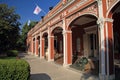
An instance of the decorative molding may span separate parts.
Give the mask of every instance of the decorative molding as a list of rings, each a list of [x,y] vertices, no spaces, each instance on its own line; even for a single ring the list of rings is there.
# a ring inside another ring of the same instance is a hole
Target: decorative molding
[[[80,0],[77,4],[72,7],[71,6],[68,10],[68,13],[70,13],[77,9],[81,6],[85,4],[87,2],[92,0]]]
[[[60,27],[63,29],[62,25],[63,25],[62,21],[59,21],[61,22],[57,23],[50,28],[51,33],[55,28]]]
[[[60,15],[58,15],[58,16],[54,18],[51,20],[51,24],[52,24],[58,21],[59,19],[60,21]]]
[[[115,2],[119,0],[107,0],[108,4],[108,8],[109,7],[115,3]]]
[[[105,18],[105,21],[109,22],[113,22],[113,19],[109,18]]]
[[[83,10],[76,13],[70,16],[66,19],[66,23],[68,27],[72,21],[81,16],[84,15],[88,14],[96,17],[98,16],[98,7],[96,3],[94,4],[90,6],[89,6]]]
[[[107,18],[98,18],[97,23],[99,28],[103,28],[104,27],[104,23],[107,22],[113,22],[113,19]]]
[[[102,5],[102,0],[96,0],[98,4],[98,6]]]
[[[63,32],[63,36],[64,35],[68,33],[72,33],[72,31],[68,31],[64,30]]]
[[[50,36],[49,34],[48,38],[54,38],[54,36]]]
[[[104,22],[105,22],[104,18],[98,18],[97,22],[98,26],[100,29],[103,28],[104,28]]]

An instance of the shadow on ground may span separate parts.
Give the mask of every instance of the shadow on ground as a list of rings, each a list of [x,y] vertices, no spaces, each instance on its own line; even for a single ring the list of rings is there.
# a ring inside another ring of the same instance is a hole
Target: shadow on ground
[[[25,52],[21,52],[21,50],[18,55],[21,59],[22,58],[26,56],[27,55],[29,55]]]
[[[52,80],[50,76],[48,74],[44,73],[39,73],[37,74],[31,74],[31,80]]]

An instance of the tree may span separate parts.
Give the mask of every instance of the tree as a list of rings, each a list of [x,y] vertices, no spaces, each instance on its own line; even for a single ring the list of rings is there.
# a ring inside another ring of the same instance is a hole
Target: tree
[[[26,50],[27,46],[26,45],[27,34],[31,28],[32,28],[39,22],[35,21],[31,21],[29,25],[27,23],[29,22],[27,22],[23,25],[20,37],[19,41],[19,45],[20,45],[22,50]]]
[[[20,28],[19,30],[20,22],[19,23],[20,16],[19,15],[15,13],[14,7],[9,7],[5,4],[0,4],[0,52],[7,51],[5,50],[15,49],[17,45],[17,43],[19,36],[19,32]]]

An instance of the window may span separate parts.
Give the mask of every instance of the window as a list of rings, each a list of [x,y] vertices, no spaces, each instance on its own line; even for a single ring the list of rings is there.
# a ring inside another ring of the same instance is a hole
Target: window
[[[77,52],[80,52],[80,38],[77,38],[77,44],[76,42],[77,48]]]
[[[60,42],[60,52],[62,52],[62,39]]]

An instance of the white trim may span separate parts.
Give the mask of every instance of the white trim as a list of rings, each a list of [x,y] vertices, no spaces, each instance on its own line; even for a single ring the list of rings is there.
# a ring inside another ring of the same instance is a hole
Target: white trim
[[[50,28],[48,28],[48,62],[53,61],[55,60],[53,59],[51,59],[51,38],[54,38],[54,36],[51,36]],[[53,45],[53,47],[54,47],[54,46]]]
[[[63,65],[66,65],[66,35],[67,34],[63,33],[63,38],[64,46],[63,44],[64,48],[64,61]],[[63,32],[64,32],[64,31],[63,30]]]
[[[63,49],[64,47],[63,52],[64,55],[63,56],[64,61],[63,59],[63,66],[67,65],[66,64],[66,34],[65,34],[66,22],[65,18],[63,18],[63,33],[62,31],[63,37]]]
[[[109,4],[107,0],[106,2],[107,6],[106,4],[107,7],[107,11],[109,6],[108,7]]]
[[[40,25],[42,26],[46,24],[46,23],[52,19],[58,14],[65,9],[75,1],[76,0],[73,0],[71,1],[63,7],[61,7],[63,8],[59,10],[53,15],[49,18],[42,24]]]
[[[109,22],[113,22],[113,19],[109,18],[105,18],[105,21]]]
[[[116,6],[116,5],[120,0],[116,0],[116,1],[111,7],[111,9],[110,7],[106,14],[107,18],[109,14],[110,13],[114,6]]]
[[[107,77],[106,75],[107,79],[108,80],[109,80],[109,49],[108,36],[108,26],[109,25],[105,24],[106,32],[106,39],[107,37],[106,42],[106,50],[107,54],[106,52],[107,56]]]
[[[66,67],[72,64],[68,64],[68,55],[67,48],[68,50],[67,46],[68,46],[67,40],[70,40],[70,42],[73,42],[71,41],[73,39],[68,39],[68,37],[67,33],[70,33],[71,35],[72,36],[71,32],[72,34],[72,31],[63,31],[63,35],[64,43],[64,62],[63,66]],[[71,50],[70,48],[71,52],[71,57],[72,57],[72,43],[71,44]],[[71,59],[72,59],[72,58],[71,58]]]
[[[105,45],[104,40],[104,28],[102,28],[100,32],[101,36],[101,42],[100,40],[101,46],[100,48],[101,52],[101,73],[103,76],[104,78],[106,74],[105,71],[105,48],[104,43]]]
[[[35,56],[37,56],[36,51],[37,51],[36,48],[37,40],[37,36],[35,36]]]
[[[51,34],[50,36],[50,31],[48,27],[48,62],[51,61],[50,58],[50,51],[51,53],[50,48],[51,50],[50,45],[51,45],[50,42],[51,42],[50,38]]]
[[[45,33],[49,34],[48,33],[48,30],[41,32],[41,33],[42,38]]]
[[[59,25],[60,26],[51,27],[51,33],[53,33],[53,31],[57,28],[62,28],[63,29],[63,27],[62,27]]]
[[[83,13],[78,16],[75,16],[75,17],[71,19],[67,25],[67,30],[69,26],[75,19],[77,19],[79,17],[81,17],[87,15],[93,16],[97,18],[98,18],[98,16],[94,14],[90,13]]]
[[[31,54],[33,54],[33,40],[34,38],[32,36],[32,47]]]
[[[42,59],[43,58],[42,53],[42,33],[40,32],[39,36],[40,34],[40,59]]]
[[[105,68],[106,70],[105,63],[105,49],[104,36],[104,23],[103,10],[102,0],[99,0],[97,1],[99,6],[98,7],[98,11],[99,15],[98,13],[99,17],[97,23],[99,24],[100,32],[100,43],[101,45],[99,50],[101,51],[100,55],[101,53],[101,58],[100,61],[101,59],[100,64],[101,68],[100,66],[101,70],[100,68],[101,72],[100,74],[99,72],[100,76],[99,74],[100,80],[105,80],[106,73],[105,70],[106,72]]]

